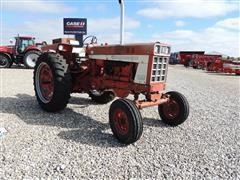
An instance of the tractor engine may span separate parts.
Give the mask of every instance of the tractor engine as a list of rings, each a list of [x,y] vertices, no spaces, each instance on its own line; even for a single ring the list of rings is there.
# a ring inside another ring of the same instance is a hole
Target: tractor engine
[[[113,79],[123,81],[129,81],[134,78],[136,72],[132,72],[134,71],[133,64],[128,62],[115,61],[117,62],[107,60],[104,64],[104,68],[103,66],[104,72],[103,72],[104,74],[106,79]]]
[[[170,48],[168,45],[159,43],[150,43],[146,44],[141,44],[123,45],[125,46],[117,45],[111,45],[87,47],[86,50],[86,57],[88,58],[89,64],[91,64],[90,68],[94,69],[95,73],[92,73],[92,80],[90,86],[94,89],[109,89],[113,90],[116,95],[120,97],[125,97],[131,94],[140,94],[149,95],[152,93],[158,93],[164,90],[166,80],[167,68],[170,52]],[[81,86],[82,82],[78,82],[79,86]]]

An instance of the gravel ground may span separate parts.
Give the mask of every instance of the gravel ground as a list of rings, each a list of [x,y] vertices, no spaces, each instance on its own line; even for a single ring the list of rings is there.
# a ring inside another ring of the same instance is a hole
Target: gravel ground
[[[73,94],[69,104],[65,110],[59,113],[46,113],[40,109],[35,99],[32,82],[32,70],[20,69],[1,69],[1,92],[0,127],[4,127],[7,131],[6,135],[1,141],[0,162],[0,179],[132,179],[240,179],[240,137],[239,98],[240,80],[238,76],[209,73],[200,70],[186,69],[180,66],[169,66],[167,90],[176,90],[184,94],[189,101],[191,110],[188,120],[180,126],[174,128],[164,125],[159,119],[156,106],[141,111],[144,121],[144,131],[141,139],[134,144],[127,146],[120,144],[113,136],[108,124],[108,110],[110,103],[106,105],[98,105],[90,101],[87,95],[80,94]]]

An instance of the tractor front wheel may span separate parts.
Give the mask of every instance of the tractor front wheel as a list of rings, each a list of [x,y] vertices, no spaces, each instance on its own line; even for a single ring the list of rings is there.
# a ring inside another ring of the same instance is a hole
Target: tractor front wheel
[[[13,64],[12,59],[11,59],[5,55],[0,54],[0,68],[10,68],[12,64]]]
[[[139,110],[133,102],[129,100],[125,99],[117,99],[111,104],[109,112],[109,121],[111,129],[115,137],[122,143],[126,144],[130,144],[135,142],[141,137],[143,129],[143,126],[142,117]]]
[[[71,75],[68,71],[68,64],[67,64],[65,59],[61,55],[53,53],[43,53],[39,58],[34,69],[34,88],[37,99],[38,102],[42,109],[43,109],[50,112],[56,112],[64,109],[66,106],[70,97],[71,87]]]
[[[23,59],[24,65],[28,68],[33,69],[36,64],[36,62],[41,53],[39,51],[33,50],[32,51],[28,51],[24,56]]]
[[[185,96],[178,92],[172,91],[167,93],[170,97],[169,101],[165,103],[158,106],[158,108],[159,114],[163,122],[171,126],[176,126],[184,122],[187,118],[189,114],[189,105],[187,100]]]
[[[105,104],[111,101],[115,98],[115,94],[111,91],[105,91],[101,92],[94,90],[92,91],[91,92],[90,90],[89,95],[93,101],[94,101],[101,104]]]

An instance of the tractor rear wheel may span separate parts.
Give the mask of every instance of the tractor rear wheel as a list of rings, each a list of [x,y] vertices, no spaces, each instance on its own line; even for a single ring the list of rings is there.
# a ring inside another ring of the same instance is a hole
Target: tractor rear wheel
[[[163,122],[171,126],[176,126],[184,122],[187,118],[189,114],[189,105],[187,100],[185,96],[180,93],[175,91],[172,91],[167,93],[169,96],[170,94],[170,98],[169,102],[162,104],[161,103],[158,107],[159,114]]]
[[[53,53],[45,53],[39,56],[39,58],[34,69],[34,88],[37,99],[38,102],[42,109],[43,109],[50,112],[56,112],[64,109],[66,106],[69,100],[71,91],[71,75],[68,70],[68,64],[67,64],[65,59],[61,55]]]
[[[35,50],[30,50],[32,51],[28,51],[24,56],[23,59],[24,65],[28,68],[33,69],[36,64],[36,62],[41,53],[40,52]]]
[[[111,129],[115,137],[122,143],[126,144],[130,144],[135,142],[141,137],[143,129],[143,126],[142,117],[139,110],[133,102],[129,100],[125,99],[117,99],[111,104],[109,112],[109,121]]]
[[[10,68],[12,65],[13,64],[12,59],[11,59],[5,55],[0,54],[0,68]]]
[[[93,101],[94,101],[101,104],[105,104],[113,100],[115,97],[114,93],[111,91],[105,91],[101,92],[94,90],[92,91],[91,92],[90,90],[89,95]]]

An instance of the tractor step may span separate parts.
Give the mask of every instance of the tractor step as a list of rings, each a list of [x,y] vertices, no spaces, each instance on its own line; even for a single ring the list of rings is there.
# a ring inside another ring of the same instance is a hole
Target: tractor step
[[[17,55],[15,59],[16,64],[23,63],[23,59],[24,55],[20,54],[22,55]]]

